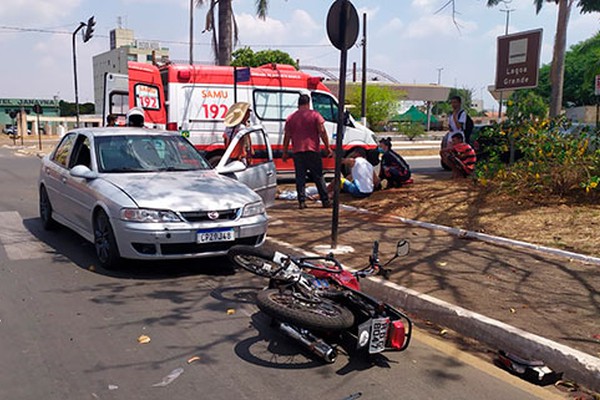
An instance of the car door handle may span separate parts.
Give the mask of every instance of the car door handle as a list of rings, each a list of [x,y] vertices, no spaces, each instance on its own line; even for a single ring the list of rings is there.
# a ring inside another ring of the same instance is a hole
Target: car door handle
[[[270,177],[271,176],[273,176],[274,172],[273,171],[269,171],[265,174]]]

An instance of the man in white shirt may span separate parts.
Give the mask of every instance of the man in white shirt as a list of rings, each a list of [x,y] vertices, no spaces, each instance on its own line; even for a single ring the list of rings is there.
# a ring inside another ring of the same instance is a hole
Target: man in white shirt
[[[350,194],[354,197],[362,198],[367,197],[372,193],[379,180],[371,163],[366,158],[366,150],[362,148],[358,148],[352,152],[349,157],[342,160],[342,164],[351,169],[351,174],[346,177],[341,179],[341,190]],[[333,192],[333,186],[331,183],[328,187],[328,192]]]
[[[452,147],[452,141],[451,139],[454,134],[459,133],[463,136],[463,142],[465,138],[464,131],[466,124],[467,118],[467,114],[462,108],[462,100],[460,96],[453,96],[450,100],[452,112],[449,116],[448,121],[449,127],[449,131],[446,135],[445,142],[447,146]]]

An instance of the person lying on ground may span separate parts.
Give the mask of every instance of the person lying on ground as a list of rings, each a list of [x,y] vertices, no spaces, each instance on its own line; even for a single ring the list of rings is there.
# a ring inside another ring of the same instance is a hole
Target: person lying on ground
[[[411,179],[411,172],[408,163],[396,152],[392,150],[391,138],[380,139],[378,150],[383,154],[380,167],[379,178],[380,181],[386,180],[386,188],[391,188],[400,187],[405,183]]]
[[[465,178],[473,173],[476,161],[476,154],[473,148],[469,144],[464,143],[463,134],[456,133],[451,138],[452,142],[452,146],[444,149],[439,152],[445,164],[449,166],[452,170],[452,175],[453,179]]]
[[[362,148],[357,148],[346,158],[342,160],[342,164],[351,170],[351,173],[341,180],[340,187],[343,192],[349,193],[354,197],[361,198],[368,197],[373,191],[375,186],[380,182],[374,170],[373,166],[366,158],[366,151]],[[328,192],[332,193],[334,189],[333,183],[330,183],[327,188]]]

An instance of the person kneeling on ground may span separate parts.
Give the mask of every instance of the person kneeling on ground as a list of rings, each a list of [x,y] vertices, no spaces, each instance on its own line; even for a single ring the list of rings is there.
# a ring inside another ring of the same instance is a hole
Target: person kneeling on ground
[[[393,188],[400,187],[411,179],[411,172],[408,163],[399,154],[392,150],[391,138],[388,137],[379,141],[379,151],[383,153],[380,169],[379,178],[381,181],[385,180],[387,184],[385,188]]]
[[[349,193],[354,197],[361,198],[368,197],[373,191],[375,186],[379,183],[379,179],[375,173],[372,165],[366,158],[366,151],[362,148],[358,148],[349,155],[349,157],[342,160],[342,164],[351,169],[351,173],[345,178],[341,178],[341,191]],[[333,183],[330,183],[327,188],[329,193],[333,193]]]
[[[452,175],[454,179],[465,178],[473,173],[476,161],[476,154],[473,148],[469,144],[464,143],[463,134],[457,133],[451,137],[452,142],[452,146],[441,150],[440,154],[445,164],[449,166],[452,170]]]

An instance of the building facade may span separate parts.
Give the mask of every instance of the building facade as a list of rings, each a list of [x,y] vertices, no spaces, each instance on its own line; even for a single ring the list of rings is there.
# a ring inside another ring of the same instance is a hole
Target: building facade
[[[151,63],[158,61],[169,59],[169,49],[161,47],[159,42],[151,41],[136,40],[134,36],[134,31],[129,29],[117,28],[110,31],[109,37],[110,45],[110,50],[93,57],[93,69],[94,89],[95,109],[97,114],[103,115],[104,81],[107,73],[127,74],[127,61],[133,61]]]

